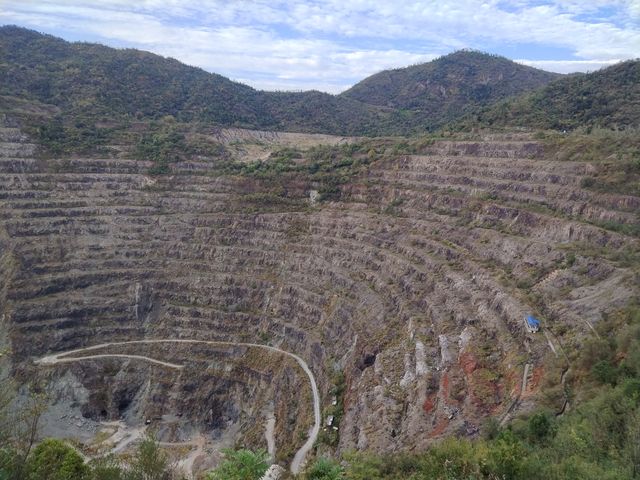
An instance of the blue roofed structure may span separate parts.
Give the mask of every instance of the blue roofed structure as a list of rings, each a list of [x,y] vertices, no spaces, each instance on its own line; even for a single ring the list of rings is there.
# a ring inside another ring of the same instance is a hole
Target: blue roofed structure
[[[537,319],[532,315],[527,315],[525,318],[525,324],[528,332],[533,333],[538,332],[540,329],[540,321]]]

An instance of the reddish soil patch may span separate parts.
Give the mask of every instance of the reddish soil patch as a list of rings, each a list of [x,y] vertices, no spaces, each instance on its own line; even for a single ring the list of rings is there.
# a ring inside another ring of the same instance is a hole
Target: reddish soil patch
[[[443,434],[449,424],[449,420],[445,417],[445,418],[440,419],[434,428],[429,434],[429,438],[433,438]]]
[[[469,352],[465,352],[460,356],[459,363],[463,371],[468,375],[475,371],[478,363],[477,360],[473,354]]]
[[[449,396],[450,388],[450,384],[448,372],[444,371],[442,375],[440,383],[440,391],[442,392],[443,398],[448,398]]]
[[[527,384],[527,390],[524,394],[530,395],[536,392],[544,375],[544,370],[542,366],[534,368],[532,373]]]
[[[513,385],[509,394],[512,399],[514,399],[520,394],[521,384],[521,378],[515,369],[509,369],[506,375],[505,385]]]
[[[423,404],[423,410],[427,413],[431,413],[434,409],[436,405],[437,399],[437,394],[428,395]]]
[[[487,370],[480,369],[475,371],[471,377],[470,390],[472,403],[481,411],[488,414],[499,402],[498,400],[500,391],[500,387],[497,381]]]

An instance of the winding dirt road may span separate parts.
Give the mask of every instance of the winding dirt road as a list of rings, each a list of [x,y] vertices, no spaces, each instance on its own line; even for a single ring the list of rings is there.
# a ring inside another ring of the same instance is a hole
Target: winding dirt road
[[[290,467],[291,472],[295,475],[299,473],[303,466],[307,455],[313,446],[319,433],[321,421],[320,404],[320,397],[314,375],[304,360],[295,354],[275,347],[253,343],[180,339],[152,339],[148,340],[138,340],[119,342],[111,342],[49,355],[36,360],[35,363],[41,365],[51,365],[74,362],[92,359],[109,358],[125,358],[141,360],[171,368],[180,369],[185,366],[171,363],[140,355],[116,354],[104,354],[86,355],[78,357],[73,355],[81,354],[109,347],[126,345],[147,344],[177,343],[192,344],[203,344],[217,346],[239,346],[259,348],[287,356],[295,360],[308,377],[311,387],[313,398],[314,424],[309,431],[308,439],[296,453]]]

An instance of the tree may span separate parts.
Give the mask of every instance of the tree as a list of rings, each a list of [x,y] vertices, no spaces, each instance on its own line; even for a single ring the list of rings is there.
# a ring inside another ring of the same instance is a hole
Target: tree
[[[320,458],[311,467],[306,474],[305,478],[308,480],[339,480],[344,479],[342,467],[334,461],[326,458]]]
[[[151,437],[146,437],[140,445],[131,465],[130,477],[134,480],[169,480],[174,476],[166,454],[160,447],[158,443]]]
[[[592,368],[592,373],[597,380],[601,383],[615,385],[617,381],[618,372],[615,366],[612,365],[609,361],[605,360],[601,360],[595,364]]]
[[[23,403],[17,404],[15,400],[15,387],[12,381],[3,378],[3,387],[0,391],[0,480],[7,478],[14,480],[20,480],[26,478],[26,462],[36,442],[39,426],[40,417],[46,408],[45,396],[32,393]],[[4,377],[0,371],[0,378]]]
[[[88,478],[89,469],[84,463],[83,458],[71,447],[60,440],[52,439],[46,439],[35,448],[32,455],[28,460],[27,464],[28,478],[31,480],[82,480]]]
[[[259,450],[255,453],[246,449],[235,450],[224,450],[225,457],[218,467],[209,473],[207,479],[210,480],[259,480],[264,474],[269,466],[268,459],[268,455],[264,450]]]
[[[116,458],[112,456],[106,456],[94,460],[90,463],[91,473],[89,477],[92,480],[125,480],[125,474],[120,462],[118,462]]]
[[[491,443],[488,454],[487,464],[491,472],[499,478],[510,479],[514,479],[519,478],[523,470],[523,461],[526,456],[526,452],[522,444],[511,431],[505,430],[499,434],[496,440]]]
[[[548,414],[541,412],[532,415],[528,421],[528,428],[529,436],[533,442],[541,442],[554,433],[554,426]]]

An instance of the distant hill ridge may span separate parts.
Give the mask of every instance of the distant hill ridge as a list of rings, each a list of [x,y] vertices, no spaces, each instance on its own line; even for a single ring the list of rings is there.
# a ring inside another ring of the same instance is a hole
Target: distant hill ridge
[[[370,76],[343,93],[341,96],[380,106],[411,112],[415,123],[439,126],[459,118],[462,112],[469,111],[481,106],[493,103],[504,98],[530,91],[543,86],[560,77],[561,75],[522,65],[503,57],[470,50],[463,50],[439,58],[431,62],[398,69],[386,70]]]
[[[62,114],[85,118],[95,118],[127,115],[133,118],[152,118],[171,115],[182,121],[204,121],[226,126],[305,131],[325,131],[329,133],[347,133],[360,132],[364,125],[377,123],[383,109],[319,92],[284,93],[262,92],[202,69],[185,65],[176,60],[133,49],[116,49],[97,44],[85,43],[71,43],[52,36],[13,26],[0,27],[0,94],[33,99],[60,107]]]
[[[507,123],[538,125],[546,103],[553,105],[559,116],[570,114],[590,103],[591,96],[606,100],[612,108],[594,110],[577,118],[603,124],[635,118],[633,108],[637,113],[638,82],[620,90],[619,94],[632,95],[631,104],[619,98],[615,74],[605,82],[589,81],[606,71],[570,78],[521,65],[505,58],[475,51],[459,51],[424,64],[380,72],[365,79],[340,95],[332,95],[316,91],[298,92],[265,92],[172,59],[134,49],[116,49],[93,43],[70,43],[58,38],[15,26],[0,27],[0,95],[38,101],[55,106],[63,118],[91,122],[116,118],[151,119],[171,115],[180,121],[199,121],[224,126],[351,135],[404,134],[432,130],[462,120],[476,124],[484,122],[503,123],[497,105],[512,112]],[[583,92],[580,105],[574,108],[559,98],[567,88],[581,88],[588,83],[591,89]],[[534,102],[538,116],[529,115],[527,102]],[[517,95],[529,94],[539,92],[525,100],[513,100]],[[628,81],[635,81],[633,62],[623,69],[632,68]],[[597,89],[610,88],[606,94]]]
[[[565,130],[583,126],[596,126],[610,128],[640,127],[640,60],[629,60],[589,74],[568,76],[553,82],[538,90],[488,106],[468,116],[466,122],[461,122],[462,127],[479,126],[520,126],[532,128]]]

